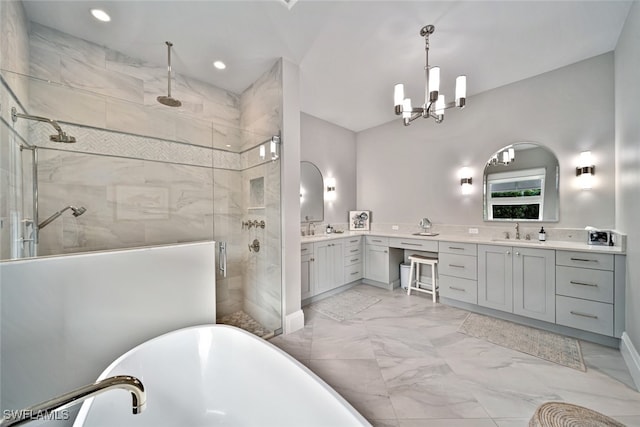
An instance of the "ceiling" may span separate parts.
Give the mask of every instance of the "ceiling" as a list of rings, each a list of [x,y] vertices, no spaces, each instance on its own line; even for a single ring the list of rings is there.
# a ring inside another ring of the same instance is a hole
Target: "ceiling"
[[[430,65],[441,66],[441,91],[451,99],[456,75],[467,74],[469,96],[555,69],[614,49],[632,1],[457,1],[345,1],[299,0],[288,7],[282,0],[176,1],[44,1],[24,0],[28,19],[161,66],[167,65],[165,39],[173,42],[172,62],[174,72],[190,76],[239,94],[282,57],[300,66],[301,111],[357,132],[396,119],[393,110],[393,85],[405,82],[405,93],[417,104],[422,100],[424,88],[424,39],[418,35],[422,26],[433,23],[436,29],[430,40]],[[87,11],[98,6],[109,12],[113,20],[107,24],[96,22]],[[218,58],[228,64],[225,71],[214,70],[211,63]]]

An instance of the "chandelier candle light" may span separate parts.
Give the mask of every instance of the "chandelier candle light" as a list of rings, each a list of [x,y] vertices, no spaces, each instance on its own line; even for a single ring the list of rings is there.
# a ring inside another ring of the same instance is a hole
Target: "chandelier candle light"
[[[439,93],[440,79],[440,67],[430,67],[428,58],[429,50],[429,36],[434,32],[435,28],[433,25],[428,25],[421,28],[420,35],[425,38],[426,61],[425,70],[426,83],[425,84],[425,101],[422,107],[412,107],[411,99],[405,97],[403,84],[396,84],[394,88],[394,97],[395,111],[396,115],[402,115],[405,126],[408,126],[411,122],[419,117],[428,118],[430,117],[435,119],[436,123],[441,123],[444,119],[444,110],[453,107],[464,108],[466,101],[466,76],[462,75],[456,78],[455,101],[446,103],[445,96]]]

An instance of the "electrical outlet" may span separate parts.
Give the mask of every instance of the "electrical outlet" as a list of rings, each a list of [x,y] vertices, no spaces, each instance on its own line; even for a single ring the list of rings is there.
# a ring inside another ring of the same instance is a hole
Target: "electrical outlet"
[[[399,226],[397,225],[392,225],[392,230],[399,230]]]
[[[479,233],[479,229],[477,228],[469,228],[468,231],[469,234],[477,234]]]

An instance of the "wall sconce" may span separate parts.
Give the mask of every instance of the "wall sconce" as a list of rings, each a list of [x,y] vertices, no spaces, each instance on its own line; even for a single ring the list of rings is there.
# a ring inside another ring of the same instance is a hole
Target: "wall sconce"
[[[461,191],[463,195],[471,194],[472,190],[472,181],[471,172],[469,168],[465,167],[460,170],[459,176],[460,174],[460,179]]]
[[[332,201],[336,199],[336,182],[335,178],[331,177],[329,177],[325,179],[326,191],[325,199],[329,201]]]
[[[580,153],[580,166],[576,167],[576,176],[579,177],[580,183],[580,187],[585,190],[592,188],[593,180],[593,176],[595,173],[595,168],[590,151],[585,151]]]

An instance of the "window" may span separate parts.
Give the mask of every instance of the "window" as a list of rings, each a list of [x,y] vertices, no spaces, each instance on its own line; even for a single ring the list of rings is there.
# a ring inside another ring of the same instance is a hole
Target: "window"
[[[543,211],[545,178],[546,172],[544,168],[522,170],[496,173],[487,175],[487,207],[489,219],[541,220]]]

